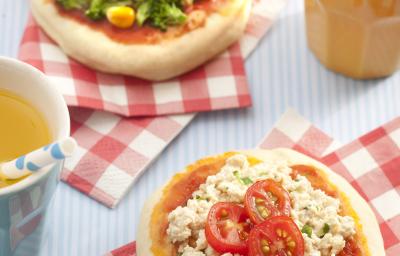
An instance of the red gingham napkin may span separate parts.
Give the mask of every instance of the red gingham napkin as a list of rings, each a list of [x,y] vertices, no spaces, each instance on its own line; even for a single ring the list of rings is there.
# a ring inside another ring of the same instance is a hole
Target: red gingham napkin
[[[400,136],[400,117],[360,137],[352,142],[333,151],[338,144],[324,133],[309,122],[298,115],[293,111],[288,111],[261,143],[260,148],[269,149],[279,147],[289,147],[318,159],[333,170],[342,176],[364,197],[376,214],[384,240],[387,256],[400,256],[400,250]]]
[[[64,97],[68,105],[107,111],[126,116],[152,116],[215,110],[251,106],[251,101],[243,61],[239,46],[236,44],[218,58],[203,66],[180,77],[172,80],[160,82],[152,82],[132,77],[102,73],[89,68],[66,56],[60,49],[40,28],[32,18],[30,18],[21,45],[19,59],[34,66],[46,74],[53,82]]]
[[[151,116],[206,111],[221,109],[244,107],[252,105],[244,68],[243,57],[248,55],[255,47],[272,23],[272,19],[287,0],[260,0],[254,2],[252,14],[243,38],[218,57],[205,65],[177,78],[161,82],[151,82],[128,76],[106,74],[91,69],[66,56],[51,39],[47,37],[32,18],[29,21],[21,44],[19,58],[24,61],[36,67],[49,76],[63,95],[68,105],[84,107],[100,110],[104,110],[126,116]]]
[[[95,199],[109,207],[114,208],[144,170],[172,140],[192,120],[193,114],[158,117],[125,118],[111,113],[73,107],[69,109],[71,116],[71,134],[78,142],[78,147],[72,158],[65,162],[65,167],[60,178],[83,193]]]
[[[61,176],[62,180],[83,193],[112,208],[116,206],[132,185],[136,179],[155,158],[182,130],[193,118],[193,114],[174,116],[150,117],[139,117],[145,115],[157,115],[171,113],[180,113],[246,106],[251,103],[244,72],[242,56],[248,56],[271,25],[274,19],[285,4],[287,0],[256,0],[246,31],[239,44],[234,45],[217,59],[177,80],[153,84],[136,78],[105,74],[91,70],[66,57],[60,50],[40,29],[31,18],[26,28],[21,45],[19,58],[43,71],[53,80],[69,105],[105,110],[112,112],[137,117],[125,118],[115,114],[74,107],[70,108],[71,120],[71,135],[78,141],[79,147],[73,158],[66,161],[65,169]]]
[[[279,119],[272,129],[260,143],[257,148],[269,149],[282,147],[291,148],[307,155],[317,158],[332,152],[340,147],[340,143],[335,140],[317,128],[308,121],[299,115],[294,110],[290,109]]]
[[[293,111],[288,111],[277,123],[268,135],[261,142],[258,148],[270,149],[281,147],[286,147],[294,149],[318,159],[348,180],[359,193],[366,199],[376,214],[383,237],[387,256],[400,256],[400,250],[400,125],[400,117],[364,135],[343,147],[338,148],[339,144],[330,137]],[[136,244],[133,242],[105,255],[108,256],[136,256]]]
[[[176,135],[189,123],[193,116],[189,114],[152,118],[124,118],[110,113],[72,107],[70,111],[71,117],[71,135],[80,142],[76,153],[69,161],[65,161],[65,168],[61,175],[61,179],[73,187],[90,196],[109,207],[115,206],[133,183],[138,176]],[[11,227],[9,231],[10,246],[13,251],[19,244],[24,239],[37,229],[43,215],[42,206],[52,197],[45,197],[44,190],[47,185],[47,179],[26,191],[18,194],[11,198],[9,204],[9,212],[11,223]]]

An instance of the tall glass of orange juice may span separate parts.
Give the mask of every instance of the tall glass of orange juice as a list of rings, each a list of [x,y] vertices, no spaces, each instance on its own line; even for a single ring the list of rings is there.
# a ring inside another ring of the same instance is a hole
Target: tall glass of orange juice
[[[390,75],[400,68],[400,0],[305,0],[306,22],[308,43],[309,47],[318,59],[326,66],[332,70],[357,79],[366,79],[384,77]]]

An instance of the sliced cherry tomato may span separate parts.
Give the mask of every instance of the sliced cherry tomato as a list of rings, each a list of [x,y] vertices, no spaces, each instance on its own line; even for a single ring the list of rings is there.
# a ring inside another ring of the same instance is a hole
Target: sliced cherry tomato
[[[349,239],[348,241],[347,239],[345,246],[342,251],[337,255],[339,256],[358,256],[362,255],[359,247],[354,239]]]
[[[268,219],[262,223],[254,227],[250,233],[248,243],[249,251],[248,256],[304,256],[304,241],[301,233],[297,226],[290,217],[284,216],[276,216]]]
[[[268,180],[259,181],[249,187],[245,195],[244,201],[244,205],[246,210],[249,217],[253,223],[258,224],[262,222],[268,218],[274,216],[289,216],[291,208],[290,202],[290,198],[288,192],[278,183],[270,179],[266,179]]]
[[[208,242],[218,253],[226,253],[228,252],[232,253],[247,254],[247,241],[249,233],[252,228],[252,224],[249,219],[244,208],[236,204],[221,202],[212,206],[209,212],[205,228],[205,234]]]

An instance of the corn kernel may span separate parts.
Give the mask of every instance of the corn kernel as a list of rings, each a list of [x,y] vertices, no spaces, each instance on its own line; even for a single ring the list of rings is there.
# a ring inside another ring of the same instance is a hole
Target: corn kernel
[[[128,28],[132,26],[135,20],[135,12],[131,7],[125,6],[115,6],[107,9],[106,15],[109,22],[113,25],[120,28]]]

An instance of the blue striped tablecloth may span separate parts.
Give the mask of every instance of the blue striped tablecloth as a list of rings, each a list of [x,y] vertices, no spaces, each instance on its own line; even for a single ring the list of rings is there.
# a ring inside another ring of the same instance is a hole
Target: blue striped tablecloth
[[[400,72],[388,79],[365,82],[352,81],[328,71],[318,63],[308,50],[306,46],[302,0],[290,2],[273,29],[246,63],[247,70],[254,102],[254,106],[250,109],[225,111],[201,114],[193,122],[166,150],[141,178],[116,210],[111,210],[63,184],[58,187],[53,206],[50,212],[46,238],[41,245],[41,256],[73,256],[78,255],[93,256],[100,255],[135,239],[135,230],[138,223],[140,210],[146,197],[176,171],[181,169],[187,164],[205,155],[241,148],[250,148],[255,145],[273,125],[283,112],[290,106],[340,141],[346,142],[395,117],[400,115]],[[0,0],[0,55],[16,57],[19,43],[27,17],[29,8],[27,0]]]

